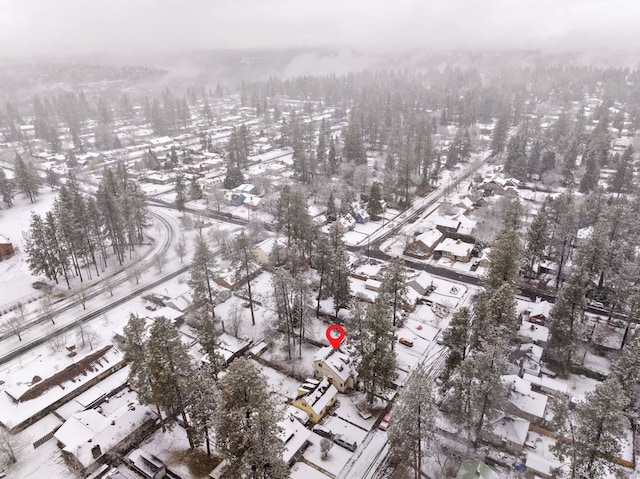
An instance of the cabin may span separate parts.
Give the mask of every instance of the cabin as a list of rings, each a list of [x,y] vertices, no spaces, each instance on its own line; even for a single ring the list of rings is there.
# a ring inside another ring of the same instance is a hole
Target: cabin
[[[534,303],[530,303],[527,308],[522,315],[522,320],[527,321],[534,324],[543,325],[549,319],[551,310],[552,308],[552,304],[546,301],[537,301]]]

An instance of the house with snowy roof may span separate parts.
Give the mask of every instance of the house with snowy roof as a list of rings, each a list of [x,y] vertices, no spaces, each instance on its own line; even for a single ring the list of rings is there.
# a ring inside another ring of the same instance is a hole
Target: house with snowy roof
[[[433,249],[434,258],[445,257],[454,261],[466,262],[470,261],[474,245],[470,243],[466,243],[458,239],[446,238]]]
[[[463,462],[455,479],[499,479],[499,476],[488,466],[483,462],[479,460],[469,460]]]
[[[553,471],[563,465],[559,461],[547,459],[547,458],[529,451],[525,463],[525,472],[532,477],[538,477],[546,479],[554,478]]]
[[[337,219],[337,223],[340,230],[344,232],[353,230],[356,224],[356,220],[350,215],[342,215]]]
[[[436,228],[444,234],[452,234],[456,233],[461,223],[457,219],[449,218],[438,218],[436,221]]]
[[[327,378],[332,385],[340,392],[344,393],[349,389],[353,389],[357,381],[358,375],[357,371],[351,365],[352,362],[347,354],[342,353],[340,350],[328,346],[322,348],[317,352],[313,364],[315,378]]]
[[[426,295],[435,288],[433,282],[433,277],[428,273],[422,270],[417,276],[411,279],[406,285],[416,291],[420,295]]]
[[[86,474],[98,468],[105,461],[108,454],[124,452],[139,441],[155,428],[157,417],[156,413],[150,408],[137,403],[133,403],[122,407],[109,416],[104,416],[95,409],[89,409],[72,415],[54,434],[65,460],[74,467]]]
[[[549,339],[550,333],[548,327],[537,324],[527,321],[522,321],[518,334],[520,337],[525,338],[531,342],[542,347],[545,346]]]
[[[293,415],[286,415],[285,418],[277,423],[280,428],[280,432],[278,436],[283,443],[283,458],[285,462],[290,467],[298,461],[310,443],[309,438],[313,432],[306,428]]]
[[[543,348],[537,345],[530,343],[526,343],[520,345],[509,353],[509,372],[523,377],[525,373],[534,376],[540,375],[541,369],[541,360],[543,352]]]
[[[369,214],[366,210],[362,208],[357,208],[359,209],[356,209],[351,213],[357,224],[364,224],[368,222],[370,218]]]
[[[547,301],[539,301],[539,300],[534,303],[530,303],[525,310],[522,315],[522,320],[527,321],[531,323],[543,325],[546,322],[550,315],[550,312],[552,308],[552,304]]]
[[[233,206],[240,206],[245,202],[246,197],[243,193],[239,193],[234,191],[227,191],[224,195],[224,200],[228,205]]]
[[[441,242],[444,236],[440,230],[436,229],[432,229],[419,234],[415,236],[414,240],[414,244],[416,248],[425,253],[432,253],[433,249]]]
[[[544,420],[548,397],[532,390],[531,383],[523,379],[517,375],[501,375],[501,381],[506,391],[504,396],[506,400],[503,406],[505,412],[518,416],[532,422],[539,423]]]
[[[293,406],[297,407],[305,412],[309,415],[311,422],[318,423],[335,403],[337,399],[337,388],[331,384],[328,378],[319,379],[307,378],[303,384],[299,387],[296,398],[292,403]]]
[[[481,435],[484,440],[496,446],[505,448],[511,451],[518,452],[522,452],[530,426],[530,421],[522,418],[501,413],[497,418],[489,422],[482,432]]]

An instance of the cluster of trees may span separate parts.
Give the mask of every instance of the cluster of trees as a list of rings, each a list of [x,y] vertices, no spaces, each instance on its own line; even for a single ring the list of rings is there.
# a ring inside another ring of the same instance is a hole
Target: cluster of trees
[[[240,358],[231,363],[221,379],[210,365],[195,367],[176,327],[167,319],[162,317],[156,319],[148,326],[145,320],[132,314],[124,331],[124,345],[125,359],[130,365],[129,382],[142,404],[150,404],[156,407],[164,428],[172,428],[175,424],[174,418],[180,417],[185,427],[191,449],[205,445],[211,455],[211,439],[214,435],[216,449],[229,463],[229,470],[234,472],[234,477],[285,478],[289,476],[289,470],[283,459],[283,444],[278,436],[279,429],[275,420],[278,416],[275,403],[269,396],[266,379],[249,359]]]
[[[557,476],[575,479],[584,477],[595,479],[610,474],[615,474],[618,468],[616,461],[622,451],[622,443],[637,417],[638,411],[637,407],[640,391],[638,387],[640,364],[640,338],[635,334],[624,348],[622,355],[613,363],[612,372],[606,380],[598,384],[594,390],[586,395],[584,400],[573,410],[568,407],[566,398],[556,398],[553,427],[556,432],[567,440],[556,442],[552,449],[557,458],[566,463],[557,470]]]
[[[515,342],[518,325],[515,306],[515,295],[522,248],[514,225],[520,206],[516,199],[511,205],[506,215],[502,229],[492,246],[490,257],[490,266],[485,279],[485,290],[477,295],[472,310],[463,308],[456,312],[443,336],[443,342],[450,349],[444,373],[443,389],[449,392],[445,409],[452,419],[463,426],[471,439],[477,445],[481,438],[482,432],[499,409],[502,396],[496,392],[502,390],[500,376],[506,372],[506,355],[509,347]]]
[[[590,300],[597,299],[607,304],[610,318],[617,313],[625,314],[631,322],[639,319],[640,258],[636,250],[636,242],[640,229],[635,219],[638,206],[638,198],[617,197],[611,196],[601,189],[597,189],[588,196],[580,207],[572,206],[573,202],[562,201],[562,196],[556,199],[566,206],[563,215],[569,218],[561,230],[567,252],[561,256],[567,259],[573,254],[571,271],[561,285],[550,318],[551,341],[549,345],[549,352],[561,368],[567,370],[572,367],[576,353],[582,342],[588,339],[584,314]],[[542,208],[529,229],[531,241],[536,240],[538,245],[526,246],[532,256],[544,250],[544,246],[553,244],[553,230],[547,233],[532,234],[532,227],[550,221],[552,208]],[[576,254],[571,252],[577,226],[590,226],[590,236],[582,239]]]
[[[129,181],[123,164],[105,170],[95,198],[82,194],[75,176],[69,175],[65,184],[61,187],[53,208],[43,216],[32,212],[27,251],[29,267],[34,274],[42,274],[57,283],[62,276],[68,285],[71,277],[78,276],[82,282],[86,277],[92,279],[92,267],[97,276],[108,267],[108,257],[113,253],[120,265],[125,262],[127,250],[131,256],[135,245],[142,243],[144,230],[149,220],[145,194],[135,182]]]
[[[13,164],[14,168],[14,178],[8,178],[3,168],[0,168],[0,201],[7,207],[12,207],[16,191],[23,193],[33,204],[39,195],[42,179],[35,167],[31,162],[25,160],[17,153]],[[50,184],[55,185],[57,178],[51,177]],[[47,176],[49,181],[49,176],[56,175],[51,171]]]

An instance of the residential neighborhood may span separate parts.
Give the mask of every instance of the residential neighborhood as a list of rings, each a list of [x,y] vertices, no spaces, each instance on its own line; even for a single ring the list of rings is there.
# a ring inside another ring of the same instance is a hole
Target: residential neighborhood
[[[640,126],[640,72],[627,64],[569,61],[539,54],[505,51],[395,54],[381,48],[371,60],[300,46],[301,50],[227,49],[114,58],[8,62],[0,74],[0,316],[0,478],[355,479],[634,478],[639,470],[637,433],[640,369],[640,224],[638,220],[640,164],[635,150]],[[155,19],[166,4],[144,13]]]

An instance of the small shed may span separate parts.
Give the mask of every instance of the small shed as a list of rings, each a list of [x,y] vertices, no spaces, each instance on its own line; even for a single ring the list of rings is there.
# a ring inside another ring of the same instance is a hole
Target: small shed
[[[7,258],[13,256],[15,253],[13,245],[11,241],[7,238],[1,235],[0,236],[0,258]]]

